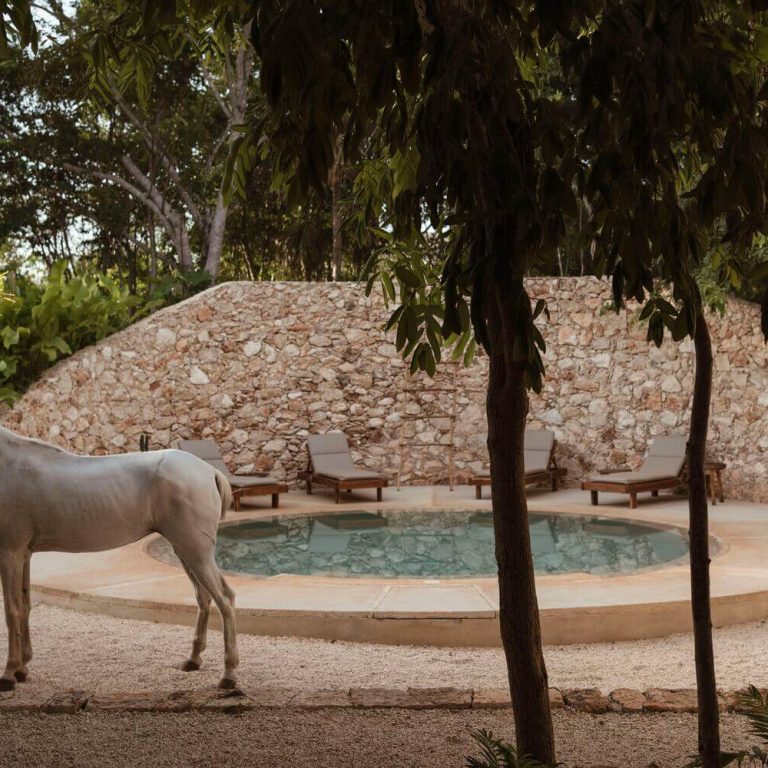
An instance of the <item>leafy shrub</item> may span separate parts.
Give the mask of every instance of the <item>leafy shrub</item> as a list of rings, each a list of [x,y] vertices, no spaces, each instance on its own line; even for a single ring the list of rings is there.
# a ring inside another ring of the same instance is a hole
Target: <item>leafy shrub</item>
[[[467,757],[466,768],[546,768],[543,764],[528,757],[519,755],[515,747],[496,737],[492,732],[483,729],[473,732],[472,736],[481,748],[481,757]]]
[[[150,302],[157,305],[170,305],[188,298],[211,286],[211,276],[202,269],[196,269],[187,271],[179,271],[163,275],[152,279],[150,283],[148,293]]]
[[[768,768],[768,713],[768,691],[764,695],[755,686],[749,686],[746,692],[739,696],[739,707],[746,716],[750,725],[749,730],[751,734],[759,738],[763,744],[753,746],[747,749],[734,752],[721,752],[721,766],[735,765],[739,768]],[[698,768],[702,763],[697,755],[686,768]]]
[[[0,304],[0,401],[12,404],[31,383],[47,368],[75,351],[125,327],[163,302],[143,302],[106,275],[99,273],[67,276],[67,262],[61,261],[55,264],[46,278],[39,284],[24,278],[5,278]]]

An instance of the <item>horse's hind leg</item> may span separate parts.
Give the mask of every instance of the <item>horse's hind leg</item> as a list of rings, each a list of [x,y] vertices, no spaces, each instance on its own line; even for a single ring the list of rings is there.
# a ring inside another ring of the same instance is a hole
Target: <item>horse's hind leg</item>
[[[24,556],[24,560],[22,580],[22,667],[16,670],[15,675],[17,681],[22,682],[26,681],[28,674],[28,664],[32,659],[33,655],[32,650],[30,630],[31,597],[30,584],[30,570],[31,552],[26,552]]]
[[[182,671],[195,671],[199,669],[202,663],[201,656],[207,645],[207,632],[210,613],[211,595],[201,587],[197,580],[184,561],[179,558],[194,587],[198,606],[198,612],[191,656],[181,666]]]
[[[23,557],[19,552],[5,551],[0,552],[0,577],[2,584],[6,622],[8,631],[8,657],[6,667],[0,679],[0,692],[14,689],[16,681],[16,672],[23,667],[22,639],[23,633],[22,626],[23,604],[22,589],[24,564]]]
[[[222,619],[225,650],[225,672],[219,683],[220,688],[228,689],[236,687],[235,671],[239,663],[235,625],[234,594],[222,577],[215,562],[212,545],[193,547],[187,545],[183,547],[174,545],[178,550],[180,557],[194,577],[200,587],[208,593],[216,604]]]

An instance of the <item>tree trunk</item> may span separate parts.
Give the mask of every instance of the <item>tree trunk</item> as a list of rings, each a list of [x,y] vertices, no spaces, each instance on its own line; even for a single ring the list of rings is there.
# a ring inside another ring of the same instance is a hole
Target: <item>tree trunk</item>
[[[150,247],[150,277],[153,278],[157,277],[158,258],[155,231],[155,222],[151,212],[147,211],[147,225]]]
[[[513,336],[513,329],[489,329],[492,338],[487,399],[488,445],[492,483],[492,499],[500,598],[500,630],[506,658],[516,731],[516,744],[521,754],[528,755],[547,765],[555,765],[554,738],[548,688],[548,679],[544,660],[529,529],[524,472],[524,436],[528,406],[525,364],[511,362],[512,354],[505,346]],[[488,324],[508,322],[498,312]]]
[[[698,699],[698,744],[703,768],[720,768],[719,712],[714,663],[710,598],[708,507],[704,467],[710,412],[713,362],[711,341],[705,317],[701,313],[696,321],[694,340],[696,367],[687,457],[689,481],[690,555],[691,589]]]
[[[332,247],[331,272],[333,281],[338,281],[342,279],[343,258],[342,227],[342,220],[340,200],[341,192],[341,168],[342,136],[338,136],[334,145],[334,161],[330,173],[331,208],[332,226]]]
[[[207,247],[204,268],[211,278],[212,282],[216,281],[219,273],[229,207],[226,203],[221,190],[218,194],[215,209],[211,218],[207,238]]]

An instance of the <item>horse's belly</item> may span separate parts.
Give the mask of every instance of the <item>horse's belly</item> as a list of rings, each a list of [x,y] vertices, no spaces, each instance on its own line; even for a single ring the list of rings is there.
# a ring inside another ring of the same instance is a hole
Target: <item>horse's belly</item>
[[[33,551],[90,552],[104,551],[121,547],[140,540],[152,532],[150,528],[143,526],[117,530],[111,529],[107,530],[93,529],[87,530],[74,530],[48,531],[41,535],[36,536],[33,545]]]
[[[110,494],[103,499],[93,495],[79,503],[72,498],[39,507],[35,515],[36,522],[33,549],[37,551],[93,552],[117,548],[134,542],[151,533],[153,529],[150,511],[145,498],[128,494],[121,499]]]

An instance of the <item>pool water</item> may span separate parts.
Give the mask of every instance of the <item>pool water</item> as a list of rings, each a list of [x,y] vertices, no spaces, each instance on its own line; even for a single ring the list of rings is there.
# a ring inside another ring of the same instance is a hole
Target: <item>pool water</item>
[[[284,574],[362,577],[439,578],[496,575],[492,513],[471,511],[445,511],[441,512],[347,512],[342,514],[257,521],[222,527],[218,532],[217,561],[226,570],[265,576]],[[552,514],[531,514],[530,529],[535,568],[538,573],[619,573],[659,565],[686,556],[688,552],[687,538],[679,532],[613,519]]]

